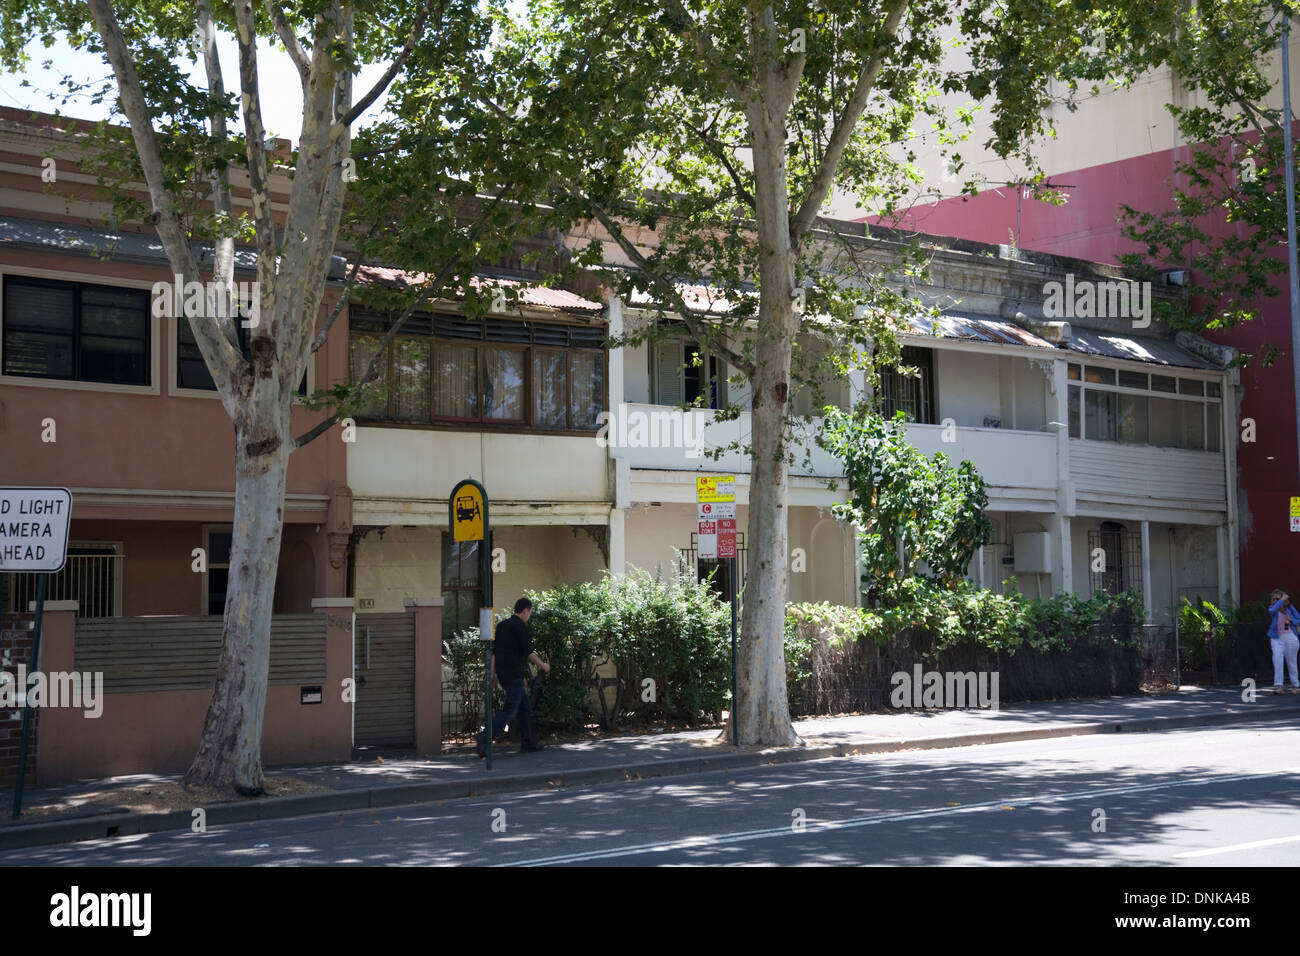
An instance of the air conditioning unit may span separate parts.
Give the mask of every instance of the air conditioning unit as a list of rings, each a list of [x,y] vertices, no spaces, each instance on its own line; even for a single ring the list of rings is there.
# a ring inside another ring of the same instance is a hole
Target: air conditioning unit
[[[1051,573],[1050,533],[1046,532],[1023,532],[1014,535],[1015,572],[1020,573]]]

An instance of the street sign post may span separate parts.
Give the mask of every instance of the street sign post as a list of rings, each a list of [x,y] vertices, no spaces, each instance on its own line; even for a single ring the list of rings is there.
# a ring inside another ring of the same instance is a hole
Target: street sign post
[[[697,552],[699,558],[729,560],[729,586],[731,610],[731,721],[733,745],[738,745],[737,690],[737,547],[735,509],[735,476],[697,476],[697,515],[698,519]]]
[[[479,541],[480,580],[483,588],[483,605],[479,610],[479,632],[484,645],[484,699],[486,767],[490,770],[493,766],[493,705],[492,680],[493,604],[491,558],[491,537],[488,496],[482,484],[473,479],[464,479],[454,487],[449,497],[449,524],[454,542]]]
[[[0,573],[37,573],[36,606],[29,678],[24,694],[20,749],[13,803],[13,820],[20,818],[32,719],[31,691],[38,674],[40,645],[44,605],[47,593],[49,574],[61,571],[66,562],[72,500],[69,489],[59,487],[0,487]]]

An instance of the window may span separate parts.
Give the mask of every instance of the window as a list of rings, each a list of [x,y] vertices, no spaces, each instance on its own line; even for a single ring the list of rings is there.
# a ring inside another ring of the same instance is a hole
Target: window
[[[233,534],[230,528],[224,529],[210,529],[206,533],[207,572],[205,578],[204,608],[207,615],[223,616],[228,584]]]
[[[176,339],[176,388],[215,391],[216,387],[199,348],[189,319],[183,316],[175,319]],[[236,319],[236,327],[241,349],[246,357],[249,353],[250,329],[243,326],[242,321]],[[308,377],[305,371],[297,392],[304,397],[307,393]],[[247,305],[241,302],[239,313],[240,318],[248,318]]]
[[[602,330],[587,327],[556,325],[490,318],[480,322],[458,317],[426,314],[410,316],[380,362],[379,378],[387,394],[376,395],[358,417],[387,421],[484,423],[558,430],[596,430],[605,407],[605,359]],[[352,381],[361,380],[392,316],[355,308],[352,313],[350,340]]]
[[[1119,594],[1126,590],[1142,590],[1142,576],[1141,535],[1128,530],[1122,524],[1107,521],[1101,523],[1100,529],[1088,533],[1089,556],[1096,555],[1099,549],[1103,558],[1100,569],[1090,557],[1092,594],[1104,592]]]
[[[483,593],[480,582],[480,541],[457,542],[452,540],[449,532],[442,532],[442,566],[443,608],[442,617],[443,639],[448,640],[457,632],[478,627],[478,612],[483,600]]]
[[[886,418],[892,418],[898,410],[903,411],[909,421],[925,424],[935,424],[933,383],[934,375],[934,353],[932,349],[908,346],[902,348],[901,365],[915,367],[920,376],[905,375],[894,369],[882,369],[880,373],[880,389],[877,397],[880,414]]]
[[[1070,437],[1092,440],[1220,452],[1222,448],[1222,399],[1220,383],[1199,379],[1072,365],[1069,369],[1068,421]]]
[[[697,340],[673,339],[654,342],[651,350],[652,362],[652,403],[662,405],[689,405],[700,408],[718,409],[727,406],[726,380],[727,376],[725,360],[703,348]]]
[[[3,374],[23,377],[144,386],[150,385],[150,320],[149,291],[116,287],[7,276],[4,280],[3,313]]]

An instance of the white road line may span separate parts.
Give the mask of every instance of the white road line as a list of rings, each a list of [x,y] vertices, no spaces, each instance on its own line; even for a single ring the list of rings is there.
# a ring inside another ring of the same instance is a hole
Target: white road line
[[[1174,859],[1192,858],[1208,856],[1217,854],[1283,844],[1300,841],[1300,835],[1251,842],[1221,847],[1186,852],[1174,855]]]
[[[653,853],[722,845],[840,830],[927,818],[993,810],[1007,806],[1020,807],[1130,794],[1191,786],[1203,786],[1260,779],[1300,773],[1300,767],[1251,774],[1214,776],[1188,780],[1030,797],[1004,799],[954,807],[945,807],[848,819],[843,821],[808,822],[802,832],[796,832],[790,825],[728,834],[698,836],[679,840],[583,852],[500,864],[495,866],[542,866],[584,862]]]

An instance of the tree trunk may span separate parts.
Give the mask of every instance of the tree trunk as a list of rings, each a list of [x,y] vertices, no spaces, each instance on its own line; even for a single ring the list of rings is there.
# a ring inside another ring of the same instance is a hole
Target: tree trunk
[[[235,790],[245,796],[261,795],[264,785],[261,755],[261,741],[269,671],[270,630],[283,524],[283,507],[291,443],[279,436],[289,436],[290,400],[267,394],[265,403],[250,402],[261,418],[236,424],[236,475],[232,543],[221,649],[216,681],[198,752],[185,777],[185,784]],[[254,391],[278,392],[280,383],[264,379],[253,384]]]
[[[755,166],[755,194],[760,254],[760,302],[752,393],[752,464],[747,535],[749,554],[738,662],[738,698],[735,708],[740,743],[787,747],[801,743],[790,719],[784,653],[785,606],[788,575],[788,479],[786,414],[793,343],[798,323],[793,300],[794,273],[785,160],[786,123],[758,102],[748,111]]]

